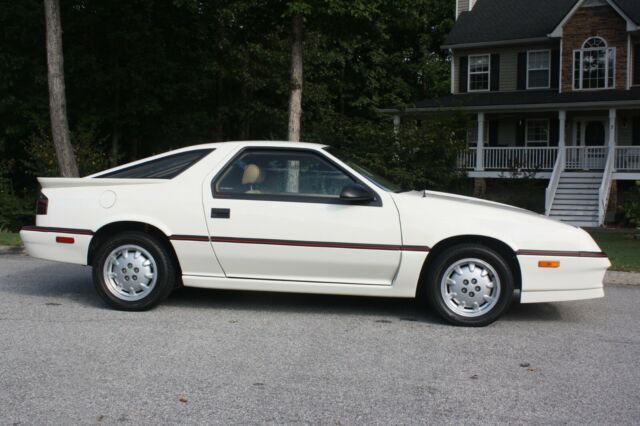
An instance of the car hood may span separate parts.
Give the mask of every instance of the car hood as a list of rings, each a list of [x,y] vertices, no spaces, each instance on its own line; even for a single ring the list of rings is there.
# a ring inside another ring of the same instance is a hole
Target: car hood
[[[421,244],[416,239],[428,240],[430,244],[455,236],[468,235],[488,236],[507,243],[515,250],[557,250],[580,251],[601,251],[590,235],[580,228],[551,219],[546,216],[513,206],[465,196],[433,191],[411,191],[393,195],[394,200],[398,208],[403,226],[403,235],[414,244]]]

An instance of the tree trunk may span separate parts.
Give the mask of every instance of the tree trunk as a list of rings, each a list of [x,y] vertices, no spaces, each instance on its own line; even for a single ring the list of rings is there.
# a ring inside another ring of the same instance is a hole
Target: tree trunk
[[[292,31],[293,35],[291,55],[291,90],[289,106],[288,140],[292,142],[300,142],[301,121],[302,107],[301,108],[303,79],[303,19],[302,15],[294,15],[292,18]],[[299,192],[299,180],[300,162],[296,160],[288,161],[288,171],[286,191],[291,193],[295,193]]]
[[[118,165],[118,161],[120,157],[120,146],[121,132],[119,124],[115,124],[113,130],[111,143],[110,162],[111,167],[114,167]]]
[[[292,18],[292,23],[293,37],[291,55],[291,89],[289,109],[288,140],[294,142],[300,142],[301,115],[302,113],[301,103],[302,99],[303,73],[303,17],[300,15],[294,15]]]
[[[62,37],[59,0],[44,0],[46,27],[47,61],[48,71],[49,101],[52,135],[60,172],[63,177],[77,177],[79,173],[70,139],[66,109]]]

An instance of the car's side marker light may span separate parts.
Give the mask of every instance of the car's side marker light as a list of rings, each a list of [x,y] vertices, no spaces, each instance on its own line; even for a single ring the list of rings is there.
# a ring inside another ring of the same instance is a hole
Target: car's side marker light
[[[542,260],[538,262],[538,267],[543,268],[557,268],[560,266],[560,262],[555,260]]]
[[[75,241],[73,237],[57,236],[56,237],[56,241],[57,243],[66,244],[73,244]]]

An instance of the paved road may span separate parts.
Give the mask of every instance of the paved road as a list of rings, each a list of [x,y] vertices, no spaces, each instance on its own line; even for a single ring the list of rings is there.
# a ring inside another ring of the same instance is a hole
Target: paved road
[[[465,329],[445,325],[414,301],[403,300],[197,290],[185,289],[174,294],[163,306],[145,313],[125,313],[107,309],[93,291],[88,268],[35,260],[22,256],[0,256],[0,424],[131,424],[184,423],[253,424],[263,423],[382,424],[457,423],[631,424],[640,422],[640,286],[608,286],[605,300],[535,305],[514,305],[504,320],[484,329]]]

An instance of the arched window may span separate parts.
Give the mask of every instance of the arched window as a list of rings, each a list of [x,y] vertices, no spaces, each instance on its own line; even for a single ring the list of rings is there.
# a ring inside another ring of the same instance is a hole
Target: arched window
[[[599,37],[591,37],[584,42],[581,49],[574,50],[574,89],[590,89],[613,88],[615,83],[615,48],[609,48],[605,40]]]

